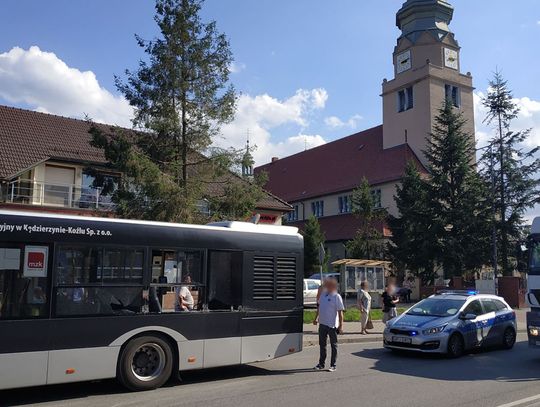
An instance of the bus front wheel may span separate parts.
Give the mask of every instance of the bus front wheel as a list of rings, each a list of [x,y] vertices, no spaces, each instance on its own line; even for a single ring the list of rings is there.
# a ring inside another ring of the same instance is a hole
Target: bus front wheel
[[[167,382],[171,375],[174,363],[173,358],[173,353],[169,344],[163,339],[157,336],[143,336],[132,339],[123,350],[119,361],[118,370],[118,378],[122,385],[133,391],[149,390],[158,388]]]

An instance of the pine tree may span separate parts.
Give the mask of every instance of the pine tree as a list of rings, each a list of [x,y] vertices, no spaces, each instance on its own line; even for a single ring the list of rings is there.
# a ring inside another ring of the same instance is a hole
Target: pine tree
[[[307,219],[303,233],[304,239],[304,273],[305,277],[308,277],[314,273],[318,273],[320,264],[319,255],[320,245],[325,243],[325,237],[320,227],[318,219],[312,215]]]
[[[160,36],[150,41],[135,37],[147,56],[146,60],[141,60],[136,71],[126,71],[126,82],[116,76],[116,86],[134,108],[134,126],[137,132],[126,133],[116,128],[107,133],[100,126],[93,126],[93,145],[103,148],[113,168],[123,173],[125,179],[114,196],[120,215],[169,221],[197,221],[199,204],[204,199],[210,201],[210,206],[223,207],[223,193],[238,193],[237,188],[226,187],[230,180],[226,171],[238,165],[242,158],[239,151],[212,148],[213,141],[219,133],[220,126],[234,118],[236,96],[234,89],[229,83],[229,68],[233,59],[227,38],[217,30],[215,22],[206,23],[201,20],[200,13],[203,0],[157,0],[155,20],[159,28]],[[242,186],[255,194],[260,193],[260,183],[247,182]],[[220,191],[216,198],[211,191],[216,189]],[[244,195],[236,195],[236,199],[241,200]],[[224,184],[216,188],[217,183]]]
[[[431,204],[427,182],[422,177],[415,162],[411,161],[407,164],[402,182],[397,188],[395,199],[399,216],[388,216],[388,224],[392,233],[391,241],[387,248],[395,268],[399,270],[407,270],[420,279],[424,285],[433,285],[437,274],[436,270],[437,254],[439,250],[438,240],[433,232],[434,214]]]
[[[515,255],[522,233],[525,212],[536,204],[540,202],[540,181],[538,174],[540,167],[540,160],[537,156],[539,146],[529,150],[523,148],[523,143],[530,137],[530,130],[514,131],[511,128],[513,120],[517,118],[519,111],[507,82],[502,76],[500,72],[496,72],[483,102],[488,111],[484,122],[494,127],[495,133],[482,157],[483,173],[486,179],[493,183],[493,190],[492,203],[495,214],[495,228],[497,232],[499,260],[502,268],[503,275],[511,276],[517,264],[511,265],[511,258],[517,259]]]
[[[461,113],[454,109],[451,103],[446,102],[439,111],[425,154],[427,159],[430,176],[427,192],[434,215],[432,229],[439,246],[438,261],[443,267],[447,277],[462,276],[467,271],[473,271],[478,269],[489,261],[490,233],[490,213],[488,203],[488,190],[476,170],[474,136],[463,131],[465,122]]]
[[[349,257],[360,259],[383,259],[384,255],[384,250],[383,237],[380,228],[386,216],[386,212],[384,209],[376,208],[370,184],[364,176],[358,188],[353,191],[352,200],[353,212],[359,221],[359,227],[353,240],[349,241],[346,246]]]

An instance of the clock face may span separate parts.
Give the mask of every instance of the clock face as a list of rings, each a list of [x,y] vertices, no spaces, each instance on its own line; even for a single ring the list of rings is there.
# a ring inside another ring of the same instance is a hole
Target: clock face
[[[445,47],[444,52],[445,66],[453,69],[458,70],[459,68],[458,52],[455,50],[450,49]]]
[[[410,69],[411,69],[412,65],[411,56],[411,52],[412,51],[408,50],[398,55],[397,56],[397,62],[396,66],[397,72],[398,74],[406,71]]]

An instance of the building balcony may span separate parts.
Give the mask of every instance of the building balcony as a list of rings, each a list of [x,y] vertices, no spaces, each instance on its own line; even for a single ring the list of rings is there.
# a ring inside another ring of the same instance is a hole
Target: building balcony
[[[0,192],[0,203],[17,205],[34,206],[83,210],[113,211],[115,207],[110,195],[102,193],[102,188],[82,187],[76,185],[56,184],[26,180],[17,180],[1,185]]]

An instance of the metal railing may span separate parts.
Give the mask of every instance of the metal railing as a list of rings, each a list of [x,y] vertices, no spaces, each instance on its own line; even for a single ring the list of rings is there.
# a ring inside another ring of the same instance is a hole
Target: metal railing
[[[77,209],[102,210],[110,211],[114,210],[115,206],[110,195],[102,194],[101,188],[83,187],[67,184],[58,184],[25,180],[15,180],[4,185],[0,194],[0,201],[6,203],[42,206],[48,206]]]

